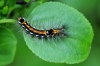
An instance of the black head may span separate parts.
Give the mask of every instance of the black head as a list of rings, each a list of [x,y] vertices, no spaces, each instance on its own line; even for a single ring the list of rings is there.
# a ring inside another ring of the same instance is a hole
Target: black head
[[[23,22],[26,20],[23,18],[18,18],[18,21],[22,23]]]

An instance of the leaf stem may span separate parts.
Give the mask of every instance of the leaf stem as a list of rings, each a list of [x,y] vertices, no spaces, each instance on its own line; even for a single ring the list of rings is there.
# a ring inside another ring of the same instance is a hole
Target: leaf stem
[[[0,24],[5,23],[13,23],[17,21],[14,19],[2,19],[1,21],[0,19]]]

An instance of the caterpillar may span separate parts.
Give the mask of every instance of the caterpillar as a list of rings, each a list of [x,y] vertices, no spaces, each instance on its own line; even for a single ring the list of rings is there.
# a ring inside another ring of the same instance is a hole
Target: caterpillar
[[[41,30],[34,28],[29,24],[28,23],[25,19],[26,18],[20,17],[19,16],[18,21],[19,25],[28,33],[32,36],[35,36],[39,38],[45,38],[59,36],[65,36],[66,34],[64,32],[64,26],[61,28],[54,29],[54,28],[47,30]]]

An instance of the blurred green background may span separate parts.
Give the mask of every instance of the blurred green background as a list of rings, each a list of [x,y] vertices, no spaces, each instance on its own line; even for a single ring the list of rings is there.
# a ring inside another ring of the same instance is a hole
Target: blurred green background
[[[92,26],[94,31],[94,38],[92,43],[91,50],[89,56],[85,61],[78,64],[75,64],[69,65],[65,63],[52,63],[45,61],[41,59],[31,52],[31,50],[29,50],[29,49],[26,45],[24,41],[23,37],[17,37],[17,36],[21,35],[16,33],[15,32],[15,37],[16,35],[18,41],[17,46],[17,48],[14,60],[11,64],[7,65],[8,66],[100,66],[100,0],[38,0],[38,2],[45,1],[43,2],[50,1],[55,1],[63,3],[68,5],[76,9],[82,13],[83,13],[86,18],[88,19]]]

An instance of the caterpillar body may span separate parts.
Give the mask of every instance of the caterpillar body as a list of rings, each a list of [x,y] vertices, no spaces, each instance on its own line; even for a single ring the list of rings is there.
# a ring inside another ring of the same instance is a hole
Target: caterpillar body
[[[63,36],[61,35],[65,36],[64,30],[64,26],[61,28],[55,28],[57,29],[53,28],[52,28],[48,30],[41,30],[34,28],[29,24],[28,23],[25,19],[26,18],[21,17],[19,19],[18,17],[18,22],[21,27],[28,33],[32,36],[35,36],[39,38],[45,38],[59,36]]]

